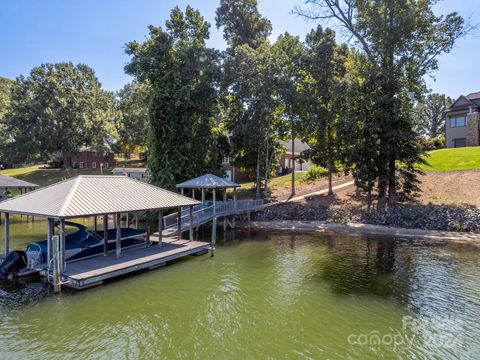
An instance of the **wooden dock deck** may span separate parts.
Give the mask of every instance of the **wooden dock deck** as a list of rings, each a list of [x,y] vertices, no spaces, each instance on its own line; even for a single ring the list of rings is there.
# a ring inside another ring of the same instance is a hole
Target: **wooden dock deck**
[[[123,250],[120,259],[116,259],[115,253],[111,253],[107,256],[98,256],[83,260],[67,263],[66,269],[62,272],[64,285],[76,289],[84,289],[93,286],[99,285],[105,280],[109,279],[140,270],[145,269],[153,269],[164,265],[169,261],[191,255],[198,255],[207,253],[210,248],[210,243],[197,241],[179,240],[175,238],[165,238],[161,247],[156,244],[146,247],[141,247]]]

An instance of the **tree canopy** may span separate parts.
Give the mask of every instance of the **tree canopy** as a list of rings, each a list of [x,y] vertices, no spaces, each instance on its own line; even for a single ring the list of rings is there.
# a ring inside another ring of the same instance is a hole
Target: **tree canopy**
[[[209,36],[209,25],[197,11],[188,5],[184,13],[177,6],[171,11],[170,18],[165,24],[165,28],[149,26],[149,36],[142,44],[134,41],[127,44],[127,52],[132,58],[125,68],[126,72],[136,78],[139,83],[145,83],[149,88],[149,155],[148,164],[153,184],[173,189],[178,182],[197,176],[206,171],[218,171],[221,164],[221,156],[216,146],[216,138],[214,133],[218,83],[220,79],[219,52],[207,47],[205,43]]]
[[[71,166],[71,156],[77,153],[81,146],[91,146],[100,151],[105,150],[105,143],[110,140],[115,115],[113,94],[103,90],[92,69],[84,64],[74,65],[70,63],[58,63],[54,64],[43,64],[32,69],[29,76],[17,78],[12,88],[11,101],[11,107],[5,118],[5,129],[6,148],[13,161],[21,162],[39,160],[48,160],[58,156],[65,162],[65,166]]]

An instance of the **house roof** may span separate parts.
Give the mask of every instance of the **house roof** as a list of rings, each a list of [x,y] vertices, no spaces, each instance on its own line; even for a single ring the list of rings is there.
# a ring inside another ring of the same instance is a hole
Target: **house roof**
[[[295,154],[299,154],[304,151],[310,149],[310,146],[306,143],[302,141],[299,139],[295,139],[294,142],[294,146]],[[280,145],[284,147],[286,151],[286,153],[291,153],[292,145],[292,141],[290,140],[288,141],[279,141]]]
[[[176,185],[177,188],[191,188],[202,189],[202,188],[206,189],[227,188],[235,188],[240,186],[240,185],[231,181],[227,179],[222,178],[212,174],[206,174],[196,178],[186,181]]]
[[[471,93],[467,95],[466,96],[462,95],[453,103],[447,111],[448,112],[467,110],[471,107],[475,108],[480,107],[480,92],[474,92],[476,93]]]
[[[132,173],[146,173],[147,169],[148,168],[142,167],[135,168],[129,167],[131,168],[123,167],[117,167],[112,170],[113,173],[125,173],[123,172]]]
[[[0,188],[34,188],[38,187],[38,185],[22,180],[0,174]]]
[[[197,201],[181,195],[125,176],[92,175],[87,176],[83,175],[57,183],[9,200],[0,203],[0,212],[5,212],[56,218],[70,218],[109,214],[154,210],[192,206],[200,203]]]

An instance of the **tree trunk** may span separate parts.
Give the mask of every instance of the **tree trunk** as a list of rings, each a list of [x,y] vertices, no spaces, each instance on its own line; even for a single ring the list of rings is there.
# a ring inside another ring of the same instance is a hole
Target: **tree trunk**
[[[332,146],[332,138],[333,138],[330,127],[331,126],[327,125],[327,149],[328,157],[327,161],[328,179],[328,195],[333,195],[332,175],[333,171]]]
[[[258,152],[257,155],[256,174],[256,199],[259,199],[260,197],[260,180],[261,182],[260,175],[260,152]]]
[[[367,195],[367,211],[369,214],[371,210],[372,200],[371,190],[368,190]]]
[[[267,140],[267,144],[265,160],[265,167],[264,186],[264,197],[267,198],[268,196],[268,180],[269,162],[269,154],[268,141],[268,137]]]
[[[394,158],[390,158],[389,163],[389,170],[388,187],[389,185],[388,204],[393,206],[396,202],[396,171],[395,160]]]
[[[291,154],[292,164],[292,168],[291,187],[291,196],[292,198],[295,194],[295,147],[294,142],[295,138],[294,127],[294,122],[292,117],[291,122],[291,142],[292,140],[291,148],[292,156]]]
[[[333,195],[333,191],[332,176],[333,171],[332,166],[332,162],[329,158],[327,161],[328,179],[328,195]]]

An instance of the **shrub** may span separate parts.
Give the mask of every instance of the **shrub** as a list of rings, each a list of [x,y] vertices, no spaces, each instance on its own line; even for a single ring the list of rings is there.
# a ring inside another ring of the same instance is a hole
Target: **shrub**
[[[327,169],[317,165],[311,165],[308,170],[304,178],[304,181],[314,181],[322,177],[327,176],[328,172]]]

